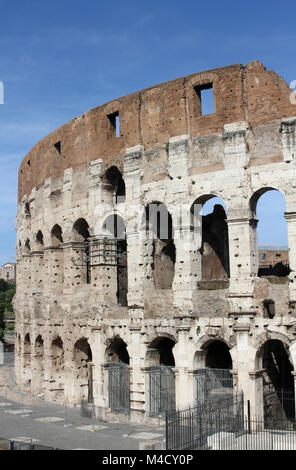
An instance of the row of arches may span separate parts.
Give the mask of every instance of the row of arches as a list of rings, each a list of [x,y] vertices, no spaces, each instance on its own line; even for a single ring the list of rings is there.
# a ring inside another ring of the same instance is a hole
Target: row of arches
[[[230,270],[229,237],[225,204],[222,199],[210,194],[199,197],[191,206],[191,226],[194,231],[196,220],[196,208],[198,207],[200,211],[198,215],[201,219],[202,225],[202,231],[200,245],[196,247],[202,260],[202,280],[228,279],[231,275]],[[145,224],[145,230],[147,238],[152,241],[150,245],[151,255],[151,267],[154,273],[155,288],[172,288],[176,258],[175,232],[171,214],[164,203],[157,201],[147,205],[144,212]],[[283,216],[284,210],[284,199],[280,192],[271,188],[265,188],[258,191],[251,197],[250,204],[251,212],[255,228],[257,224],[257,214],[263,212],[259,202],[271,194],[272,211],[278,204],[277,217],[273,217],[272,230],[269,224],[267,230],[270,235],[279,232],[283,233],[280,243],[287,246],[287,231],[286,222]],[[116,213],[108,215],[102,225],[102,236],[106,238],[110,237],[116,240],[118,252],[123,253],[125,263],[120,263],[126,266],[127,256],[127,247],[125,223],[123,217]],[[85,282],[91,284],[90,241],[91,237],[89,225],[85,218],[80,218],[73,223],[71,235],[71,241],[84,244],[84,254],[86,271]],[[62,229],[57,223],[52,229],[50,235],[50,245],[54,248],[61,248],[64,242]],[[286,276],[290,273],[289,266],[285,266],[279,261],[278,265],[273,268],[268,266],[268,272],[259,266],[258,275],[273,274],[279,276]],[[112,180],[116,198],[122,197],[125,187],[121,175],[112,166]],[[33,246],[40,251],[44,250],[44,236],[40,229],[36,234]],[[28,254],[32,251],[30,239],[25,240],[23,253]],[[259,243],[269,244],[264,232],[260,237]],[[269,215],[273,214],[269,206]],[[122,273],[118,273],[118,278],[122,277]],[[21,240],[19,244],[21,250]]]
[[[295,417],[295,407],[293,367],[287,345],[278,339],[269,339],[262,344],[256,355],[256,366],[262,373],[260,391],[264,405],[265,418],[285,416],[291,419]],[[170,336],[160,336],[153,339],[147,347],[145,358],[145,366],[149,374],[149,388],[147,400],[149,407],[150,413],[155,414],[164,411],[166,406],[175,407],[175,393],[176,341]],[[217,387],[224,392],[233,388],[233,360],[231,348],[223,339],[217,339],[206,342],[201,349],[196,352],[193,360],[195,373],[195,403],[211,398],[211,394],[217,393]],[[128,408],[130,403],[130,379],[131,363],[127,345],[121,337],[116,336],[107,340],[105,344],[105,364],[108,370],[108,400],[114,409]],[[79,403],[82,399],[91,402],[97,398],[94,394],[93,383],[93,370],[97,365],[93,360],[92,350],[88,340],[83,337],[76,341],[72,350],[72,371],[74,379],[73,386],[75,402]],[[32,353],[30,336],[28,332],[24,338],[22,352],[20,334],[17,338],[17,352],[19,359],[23,352],[25,388],[35,393],[41,393],[44,387],[44,363],[45,359],[44,342],[42,336],[38,335],[34,342],[34,356]],[[51,389],[55,391],[56,400],[64,396],[64,385],[66,378],[65,374],[69,372],[69,363],[65,364],[64,344],[61,337],[57,336],[51,341],[49,354],[50,362],[50,376],[46,378],[51,382]],[[33,384],[31,381],[33,377],[32,370],[35,378]]]

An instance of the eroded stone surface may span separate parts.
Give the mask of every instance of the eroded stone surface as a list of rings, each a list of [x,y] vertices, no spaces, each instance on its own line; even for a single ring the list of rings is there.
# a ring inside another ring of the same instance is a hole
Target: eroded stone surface
[[[207,366],[207,351],[210,344],[221,342],[229,347],[235,388],[244,390],[255,414],[262,415],[264,354],[262,348],[267,341],[280,341],[286,349],[293,367],[296,360],[295,334],[296,269],[295,151],[296,111],[290,100],[291,90],[282,79],[256,61],[245,67],[237,65],[196,74],[129,95],[92,110],[64,125],[39,142],[23,160],[19,175],[19,202],[17,218],[17,291],[14,303],[16,318],[16,382],[23,390],[61,403],[78,404],[83,400],[93,400],[98,409],[108,410],[110,406],[110,362],[129,366],[130,404],[132,418],[140,421],[149,415],[149,366],[164,364],[175,369],[177,409],[196,402],[194,370]],[[279,189],[286,199],[286,218],[288,227],[290,275],[286,278],[258,277],[258,257],[256,227],[256,204],[260,195],[270,188]],[[206,233],[193,231],[193,203],[203,205],[211,196],[220,196],[227,210],[216,218],[207,215]],[[147,208],[156,205],[156,212],[165,209],[169,215],[172,233],[165,237],[147,222]],[[215,113],[202,116],[198,90],[206,84],[212,84],[215,102]],[[110,238],[112,230],[108,224],[115,216],[126,229],[120,244],[102,238]],[[263,303],[271,299],[275,305],[275,314],[271,319]],[[113,119],[118,113],[121,136],[116,138]],[[111,172],[111,167],[116,167],[124,183]]]

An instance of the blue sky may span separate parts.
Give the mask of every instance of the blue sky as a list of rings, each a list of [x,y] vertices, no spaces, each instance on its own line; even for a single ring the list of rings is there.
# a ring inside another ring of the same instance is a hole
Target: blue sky
[[[244,2],[226,1],[199,2],[190,0],[176,1],[121,1],[115,0],[111,2],[79,0],[39,1],[31,0],[0,0],[0,79],[4,84],[4,103],[0,108],[0,265],[14,259],[15,232],[14,226],[17,198],[17,172],[19,164],[24,156],[40,139],[59,126],[89,109],[126,94],[169,80],[204,70],[236,63],[247,64],[250,60],[259,59],[269,69],[274,70],[289,83],[296,78],[295,49],[296,39],[295,16],[295,5],[292,1],[284,6],[277,1]],[[276,244],[286,244],[282,234]]]

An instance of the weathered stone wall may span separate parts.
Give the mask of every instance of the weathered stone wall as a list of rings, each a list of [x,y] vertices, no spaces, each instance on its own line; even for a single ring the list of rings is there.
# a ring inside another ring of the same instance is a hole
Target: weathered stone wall
[[[230,350],[235,387],[243,389],[256,414],[262,413],[262,344],[274,338],[288,346],[291,364],[295,363],[296,247],[293,241],[296,234],[296,198],[294,193],[296,145],[296,111],[290,101],[290,89],[284,81],[255,61],[245,66],[236,65],[197,74],[147,89],[119,99],[90,111],[59,128],[36,145],[22,162],[19,175],[19,204],[17,218],[17,292],[14,303],[17,321],[16,332],[19,344],[16,357],[16,380],[19,385],[35,393],[43,393],[46,398],[76,404],[87,397],[87,386],[91,387],[95,405],[109,409],[108,352],[116,338],[120,338],[129,357],[130,391],[130,406],[133,418],[140,420],[149,415],[149,367],[154,364],[155,340],[168,337],[174,344],[173,350],[177,407],[181,408],[195,402],[194,369],[204,366],[208,346],[216,341],[223,341]],[[290,276],[281,280],[258,277],[259,266],[256,227],[256,204],[260,195],[270,188],[278,189],[285,196],[289,241]],[[127,246],[126,275],[111,262],[103,259],[101,252],[105,220],[113,213],[124,223]],[[227,215],[213,225],[213,232],[220,242],[216,244],[192,229],[192,208],[194,203],[203,205],[209,198],[219,196],[225,203]],[[150,229],[145,218],[145,208],[154,203],[163,204],[172,218],[175,257],[168,256],[164,249],[172,240],[159,235],[154,242],[146,235]],[[197,89],[208,82],[213,84],[215,113],[202,116]],[[125,185],[125,200],[119,201],[105,171],[114,166],[121,172]],[[275,302],[275,315],[271,318],[263,313],[266,299]],[[122,283],[127,285],[127,306],[117,292]],[[120,120],[120,137],[116,137],[113,118],[118,113]],[[38,370],[42,380],[35,379]],[[91,372],[92,386],[87,382]]]

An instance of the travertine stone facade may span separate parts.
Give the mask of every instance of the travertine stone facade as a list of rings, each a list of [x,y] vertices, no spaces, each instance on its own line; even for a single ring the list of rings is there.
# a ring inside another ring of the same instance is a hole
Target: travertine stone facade
[[[64,125],[39,142],[23,160],[19,174],[19,201],[17,219],[17,292],[14,303],[17,322],[16,382],[24,389],[49,399],[76,405],[83,400],[94,400],[95,405],[105,410],[112,408],[110,363],[127,364],[130,390],[128,399],[132,420],[142,420],[150,415],[151,366],[164,365],[174,368],[176,406],[180,409],[196,402],[195,373],[197,369],[215,365],[215,353],[220,356],[221,349],[229,350],[234,386],[243,390],[254,414],[263,414],[264,385],[274,379],[268,376],[266,344],[280,357],[282,348],[294,370],[296,363],[296,194],[296,110],[290,99],[291,90],[281,78],[256,61],[245,66],[235,65],[196,74],[156,86],[111,102],[90,111]],[[260,277],[256,229],[256,205],[260,196],[269,189],[278,189],[285,196],[289,243],[290,274],[285,277]],[[202,205],[214,195],[223,199],[226,209],[218,208],[205,221],[206,231],[195,231],[193,227],[193,204]],[[147,223],[147,209],[152,203],[169,217],[169,234],[164,236]],[[213,88],[215,112],[206,116],[201,113],[200,90],[208,86]],[[116,220],[122,225],[124,235],[119,243],[105,234],[115,235],[108,222]],[[266,301],[275,303],[275,313],[270,315]],[[120,136],[116,137],[116,121],[120,119]],[[295,379],[289,370],[289,388]],[[149,230],[155,234],[155,240],[146,236]]]

